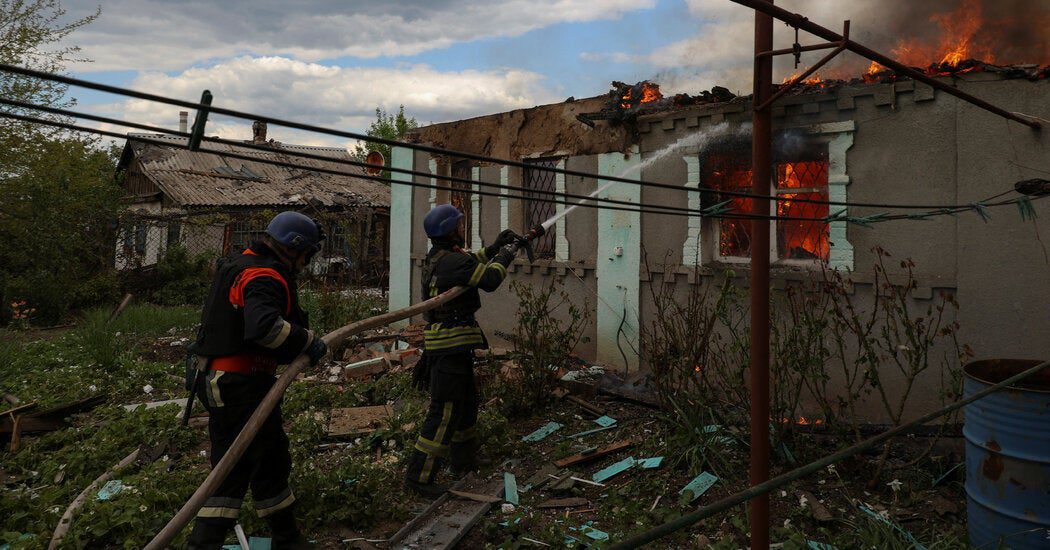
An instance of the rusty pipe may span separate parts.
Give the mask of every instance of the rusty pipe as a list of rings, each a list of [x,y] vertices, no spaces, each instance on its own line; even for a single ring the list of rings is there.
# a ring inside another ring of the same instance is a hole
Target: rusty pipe
[[[752,220],[751,244],[750,299],[750,360],[749,364],[750,406],[750,462],[749,481],[752,488],[769,480],[770,441],[769,436],[769,363],[770,318],[769,308],[770,224],[767,218]],[[772,174],[772,114],[771,107],[773,58],[756,55],[761,52],[771,50],[773,45],[773,17],[756,10],[755,27],[754,103],[752,140],[752,187],[751,214],[769,215]],[[766,493],[751,500],[749,507],[750,546],[752,550],[769,550],[769,497]],[[771,6],[774,0],[762,0]]]

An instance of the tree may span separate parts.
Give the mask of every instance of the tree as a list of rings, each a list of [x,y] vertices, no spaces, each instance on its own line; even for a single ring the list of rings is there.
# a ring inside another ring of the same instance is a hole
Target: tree
[[[376,120],[372,122],[366,132],[367,136],[394,140],[402,140],[407,132],[419,126],[415,118],[407,118],[404,111],[404,105],[400,105],[397,114],[389,114],[378,106],[375,111]],[[367,142],[356,145],[352,155],[355,160],[364,161],[368,153],[372,151],[379,151],[388,162],[391,157],[391,146],[374,142]],[[384,171],[383,175],[386,179],[390,177],[389,171]]]
[[[112,259],[114,244],[112,227],[119,208],[119,187],[114,184],[114,156],[101,148],[97,139],[78,136],[58,129],[0,118],[0,321],[10,318],[12,301],[22,309],[36,310],[30,321],[56,322],[71,308],[108,300],[116,288]],[[96,19],[100,12],[69,22],[59,0],[0,0],[0,62],[61,74],[70,61],[79,61],[77,46],[61,46],[72,32]],[[67,86],[49,81],[0,73],[0,97],[63,109],[75,105],[75,100],[67,96]],[[5,111],[51,119],[63,118],[24,108],[4,107]]]

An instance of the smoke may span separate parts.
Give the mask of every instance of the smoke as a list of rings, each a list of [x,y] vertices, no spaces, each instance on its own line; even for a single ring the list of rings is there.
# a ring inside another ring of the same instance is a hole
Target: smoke
[[[950,34],[964,26],[951,24],[959,16],[980,18],[970,42],[975,57],[982,53],[991,58],[981,60],[1005,65],[1027,63],[1050,64],[1050,0],[777,0],[777,6],[804,15],[814,22],[840,33],[843,20],[851,20],[851,38],[902,62],[922,66],[940,61],[944,44],[966,38]],[[749,91],[752,70],[754,10],[726,1],[686,0],[690,13],[701,21],[693,38],[659,49],[646,60],[656,67],[653,79],[670,91],[695,92],[718,84],[732,89]],[[851,78],[864,73],[870,62],[846,51],[817,74],[824,78]],[[775,61],[775,78],[779,80],[802,71],[826,52],[808,52],[796,70],[792,56],[782,56]],[[789,48],[796,38],[794,30],[778,22],[774,26],[776,48]],[[820,43],[819,39],[801,31],[798,40],[803,44]],[[911,58],[901,59],[908,54],[901,45],[911,45]]]

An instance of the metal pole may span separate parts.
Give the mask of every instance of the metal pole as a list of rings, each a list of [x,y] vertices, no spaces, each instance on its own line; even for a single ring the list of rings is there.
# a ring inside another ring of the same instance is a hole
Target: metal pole
[[[749,367],[751,400],[750,405],[750,485],[754,487],[769,480],[770,441],[769,436],[769,302],[770,224],[768,218],[752,220],[750,288],[750,363]],[[770,211],[772,115],[769,100],[772,94],[772,57],[760,57],[760,53],[771,50],[773,45],[773,17],[756,10],[755,37],[754,94],[752,160],[752,192],[756,198],[751,199],[751,213],[767,217]],[[768,493],[751,499],[749,513],[751,550],[769,550],[769,502]]]
[[[736,3],[753,9],[760,13],[766,14],[830,42],[842,42],[848,50],[893,70],[899,74],[924,83],[1000,116],[1026,125],[1038,131],[1043,126],[1037,121],[1029,120],[991,104],[912,68],[906,66],[884,55],[812,22],[803,16],[775,6],[771,1],[761,0],[730,0]],[[771,47],[755,54],[771,51]]]

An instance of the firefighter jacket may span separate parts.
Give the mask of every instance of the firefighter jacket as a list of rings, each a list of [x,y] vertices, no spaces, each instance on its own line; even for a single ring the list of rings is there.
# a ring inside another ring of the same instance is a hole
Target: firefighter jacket
[[[201,328],[191,350],[196,355],[212,358],[247,354],[271,362],[274,366],[291,362],[310,345],[314,336],[308,329],[307,314],[299,307],[295,278],[266,244],[257,241],[242,253],[229,256],[221,260],[203,311]]]
[[[513,259],[513,255],[500,253],[499,247],[491,246],[476,252],[465,251],[445,243],[435,243],[427,256],[422,275],[422,295],[426,298],[431,298],[456,286],[468,286],[468,290],[447,303],[423,314],[427,324],[424,331],[424,351],[429,354],[444,354],[457,353],[487,347],[487,341],[474,316],[481,306],[478,289],[490,292],[498,288],[506,276],[506,267]]]

